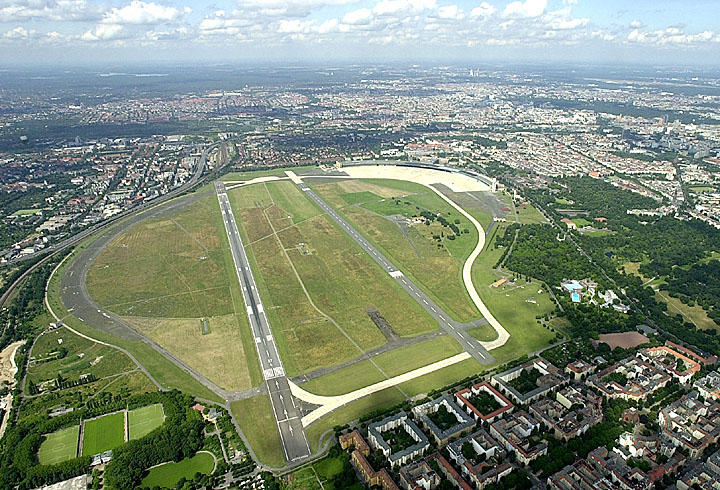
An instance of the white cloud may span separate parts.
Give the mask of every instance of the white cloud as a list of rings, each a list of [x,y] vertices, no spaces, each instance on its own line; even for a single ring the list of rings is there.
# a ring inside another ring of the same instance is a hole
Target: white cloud
[[[688,34],[678,27],[671,26],[665,29],[653,31],[641,31],[637,28],[633,30],[628,34],[627,39],[630,43],[638,43],[649,44],[657,46],[678,46],[685,45],[702,44],[710,42],[720,42],[720,36],[716,36],[714,32],[708,30],[694,34]]]
[[[486,2],[482,2],[479,6],[472,9],[470,13],[470,17],[488,17],[496,12],[496,8],[492,5]]]
[[[464,12],[461,8],[456,5],[447,5],[449,6],[444,6],[437,9],[436,15],[439,19],[452,20],[462,20],[465,16]]]
[[[373,13],[379,15],[392,14],[398,12],[410,10],[417,12],[421,12],[425,10],[434,8],[436,5],[436,0],[380,0],[372,9]]]
[[[504,16],[513,17],[530,18],[537,17],[543,14],[547,6],[547,0],[526,0],[524,1],[514,1],[507,4],[503,12]]]
[[[121,24],[119,25],[132,24],[140,25],[147,24],[155,24],[179,20],[183,15],[191,11],[188,6],[181,10],[174,7],[157,4],[153,2],[146,2],[139,0],[133,0],[130,4],[120,8],[114,8],[105,14],[101,22],[107,24]]]
[[[3,39],[14,40],[18,40],[27,39],[30,34],[24,27],[20,26],[6,32],[2,35]]]
[[[361,8],[347,13],[343,16],[342,21],[344,24],[357,25],[365,25],[369,24],[373,17],[372,13],[369,9],[365,8]]]
[[[3,0],[0,3],[0,22],[5,22],[35,20],[69,21],[90,20],[95,20],[99,18],[101,14],[101,7],[96,5],[90,5],[84,0]]]
[[[586,26],[590,20],[587,18],[573,18],[571,19],[558,19],[551,22],[550,27],[556,30],[568,30],[575,29]]]
[[[123,26],[115,24],[98,24],[98,25],[82,34],[81,39],[85,41],[92,41],[90,42],[113,40],[122,38]]]

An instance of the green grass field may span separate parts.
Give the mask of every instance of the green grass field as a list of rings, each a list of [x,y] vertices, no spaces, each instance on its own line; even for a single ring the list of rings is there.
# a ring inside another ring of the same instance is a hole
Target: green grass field
[[[72,316],[62,302],[60,291],[61,278],[68,266],[80,252],[94,242],[98,236],[92,236],[76,246],[74,251],[67,258],[50,279],[48,287],[48,301],[55,314],[62,318],[65,323],[78,331],[95,339],[126,349],[142,364],[164,389],[177,389],[192,395],[221,402],[220,398],[187,373],[183,371],[157,352],[145,342],[136,342],[114,336],[93,328],[84,322]],[[132,378],[131,382],[125,383],[116,383],[112,386],[124,386],[129,389],[138,389],[140,393],[156,389],[144,375],[139,377],[131,374],[124,378]],[[257,358],[253,358],[253,362],[247,362],[252,372],[261,380]],[[137,378],[145,378],[144,382]],[[118,226],[121,222],[112,226]]]
[[[33,348],[33,356],[35,360],[28,368],[28,379],[38,385],[44,381],[53,380],[60,374],[65,379],[72,381],[76,380],[83,374],[91,373],[100,378],[135,369],[135,364],[124,354],[118,350],[89,341],[76,335],[65,328],[61,328],[56,330],[47,332],[39,336]]]
[[[572,219],[572,220],[576,225],[579,228],[592,225],[592,224],[589,220],[582,218],[577,217]]]
[[[336,426],[342,425],[358,419],[362,416],[373,411],[387,409],[404,401],[405,398],[400,391],[395,388],[389,388],[360,399],[336,410],[312,424],[306,430],[307,436],[312,448],[316,451],[321,436],[328,430]]]
[[[142,481],[140,486],[150,488],[157,486],[164,488],[174,488],[178,481],[183,478],[189,479],[193,478],[196,473],[209,474],[214,470],[214,458],[210,453],[204,452],[199,452],[190,458],[186,458],[178,462],[170,462],[155,467],[151,469],[146,477]]]
[[[220,237],[226,233],[218,222],[219,206],[214,195],[197,201],[172,215],[149,219],[131,227],[112,242],[101,252],[89,270],[87,280],[88,291],[100,305],[121,316],[173,318],[194,318],[233,313],[233,304],[228,290],[230,281],[235,279],[226,271]]]
[[[36,208],[32,208],[30,209],[21,209],[14,212],[11,216],[25,216],[34,214],[39,212],[43,210]]]
[[[321,484],[317,476],[313,467],[306,467],[295,472],[289,477],[292,479],[291,483],[287,486],[287,490],[323,490],[324,487]]]
[[[163,424],[163,410],[161,404],[154,404],[148,406],[132,410],[128,412],[128,434],[130,440],[138,439],[146,435]]]
[[[462,283],[461,272],[463,263],[477,241],[477,232],[463,216],[429,189],[421,185],[408,182],[376,179],[351,180],[328,183],[310,183],[315,190],[401,269],[410,277],[450,315],[460,321],[469,321],[478,318],[479,314],[472,303]],[[440,248],[433,235],[447,234],[448,230],[436,222],[430,225],[414,225],[407,228],[407,238],[397,225],[383,216],[401,214],[408,216],[419,213],[418,208],[441,214],[453,224],[456,219],[461,222],[456,225],[461,230],[468,229],[469,233],[459,235],[454,241],[443,237]],[[348,193],[356,193],[369,192],[386,199],[380,202],[369,202],[362,205],[348,205],[342,196]]]
[[[43,465],[50,465],[73,459],[77,457],[78,445],[80,426],[78,425],[52,433],[47,435],[45,440],[41,445],[38,454],[39,463]]]
[[[436,330],[438,324],[386,274],[343,232],[338,229],[295,185],[288,182],[272,182],[230,190],[229,196],[238,216],[243,236],[252,246],[247,248],[250,260],[256,272],[256,279],[288,373],[292,376],[322,367],[329,367],[354,358],[362,353],[345,335],[343,331],[364,350],[383,345],[385,338],[366,312],[366,308],[376,308],[400,336],[411,336]],[[326,319],[323,314],[332,318],[336,324]]]
[[[125,441],[125,434],[124,430],[125,418],[124,412],[120,412],[84,422],[82,453],[83,456],[90,456],[95,455],[122,445]]]
[[[260,462],[271,467],[279,468],[285,465],[284,453],[268,396],[263,395],[230,403],[231,409],[240,427]]]

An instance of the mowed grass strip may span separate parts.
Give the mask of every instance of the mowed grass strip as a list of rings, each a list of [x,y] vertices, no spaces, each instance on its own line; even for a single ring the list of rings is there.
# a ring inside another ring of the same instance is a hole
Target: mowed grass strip
[[[268,395],[263,395],[232,402],[230,407],[240,427],[260,462],[274,468],[285,466],[284,454]]]
[[[132,440],[138,439],[148,434],[158,427],[162,425],[164,419],[163,414],[163,409],[161,404],[155,404],[128,411],[129,439]]]
[[[292,216],[293,224],[321,214],[321,210],[311,201],[305,197],[303,192],[295,184],[290,181],[280,181],[278,182],[270,182],[266,183],[267,189],[272,198],[275,205],[281,208]]]
[[[346,203],[351,204],[355,204],[367,202],[372,201],[377,201],[383,199],[383,198],[372,192],[368,191],[360,191],[362,192],[357,192],[340,194],[339,197],[343,199]]]
[[[125,416],[124,412],[118,412],[84,422],[82,456],[90,456],[95,455],[122,445],[125,441]]]
[[[163,488],[174,488],[180,479],[184,478],[188,479],[192,479],[196,473],[209,474],[214,470],[215,463],[212,455],[207,452],[199,452],[190,458],[186,458],[178,462],[169,462],[155,467],[151,469],[146,477],[141,482],[142,487],[152,488],[157,486]]]
[[[368,386],[386,379],[374,365],[369,360],[365,360],[356,364],[338,370],[334,372],[305,383],[301,387],[305,390],[316,395],[331,396],[345,394],[364,387]]]
[[[455,339],[449,336],[443,336],[436,339],[428,340],[412,345],[381,354],[373,358],[374,362],[389,376],[397,376],[419,368],[453,356],[462,352],[462,347]]]
[[[50,465],[73,459],[77,457],[78,445],[80,426],[78,425],[49,434],[40,446],[38,454],[38,460],[41,465]]]

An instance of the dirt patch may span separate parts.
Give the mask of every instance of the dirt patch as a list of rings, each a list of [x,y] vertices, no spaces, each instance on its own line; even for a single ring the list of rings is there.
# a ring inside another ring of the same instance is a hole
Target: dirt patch
[[[644,335],[638,332],[623,332],[621,333],[603,334],[599,335],[599,339],[597,342],[605,343],[613,349],[619,347],[626,349],[632,348],[643,344],[649,342],[649,339]]]
[[[363,309],[385,337],[389,341],[393,341],[398,339],[399,337],[387,320],[382,316],[375,306],[364,307]]]

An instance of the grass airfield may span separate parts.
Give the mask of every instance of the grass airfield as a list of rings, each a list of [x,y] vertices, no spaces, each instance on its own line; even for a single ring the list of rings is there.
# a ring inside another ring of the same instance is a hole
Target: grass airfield
[[[336,367],[388,342],[388,335],[372,321],[367,310],[377,310],[400,340],[438,331],[434,320],[289,180],[243,186],[227,191],[288,376],[292,377]],[[223,388],[236,392],[262,383],[257,360],[215,194],[207,196],[171,216],[162,216],[137,224],[118,237],[99,256],[88,274],[88,290],[101,306],[123,317],[128,323]],[[456,320],[465,322],[480,319],[460,277],[463,265],[478,239],[477,232],[468,220],[428,188],[405,181],[372,179],[327,181],[308,180],[309,185],[395,263]],[[552,303],[536,282],[504,288],[489,288],[499,276],[494,266],[502,251],[494,248],[494,235],[500,228],[497,222],[473,268],[473,280],[482,299],[512,336],[506,345],[492,351],[499,364],[548,345],[554,335],[536,322],[535,317],[552,311]],[[301,387],[321,395],[339,395],[457,354],[461,348],[452,338],[440,337],[401,347],[316,378]],[[316,449],[320,436],[334,425],[344,424],[378,408],[393,406],[411,397],[481,372],[484,368],[472,358],[350,403],[306,428],[309,440]],[[233,412],[261,461],[272,466],[282,466],[283,459],[267,397],[256,397],[232,403]],[[456,225],[460,232],[451,240],[449,229],[437,222],[400,226],[393,216],[410,219],[421,211],[430,211]],[[494,339],[494,331],[486,325],[467,330],[481,341]],[[487,227],[491,216],[481,209],[467,210]],[[520,220],[534,222],[536,211],[524,208]]]

